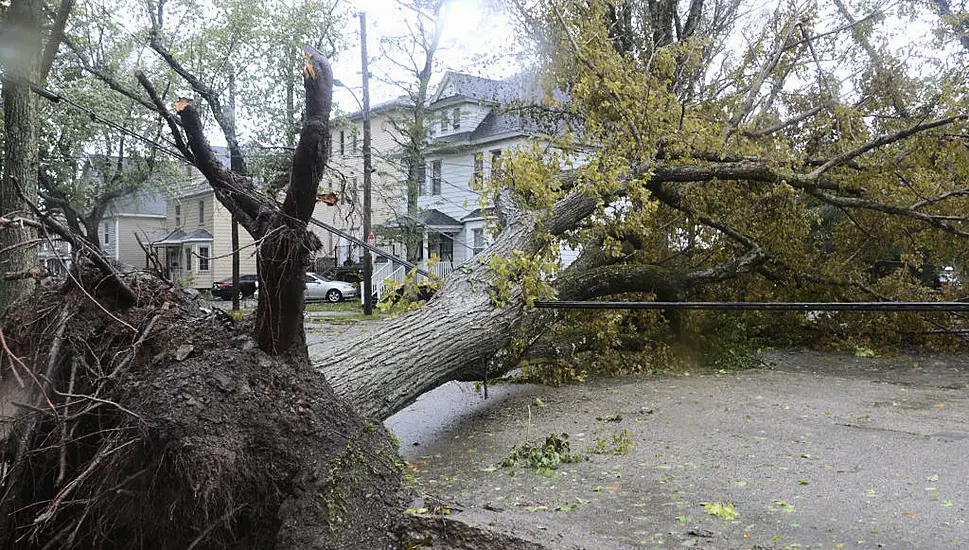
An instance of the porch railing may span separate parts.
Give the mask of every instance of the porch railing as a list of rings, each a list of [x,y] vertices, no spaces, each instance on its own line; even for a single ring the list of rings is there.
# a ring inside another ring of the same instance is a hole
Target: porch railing
[[[374,301],[379,302],[386,295],[389,280],[398,285],[403,283],[407,275],[408,271],[406,267],[395,262],[390,261],[381,263],[376,265],[371,281],[372,285]],[[431,274],[437,277],[444,278],[454,271],[455,267],[452,261],[441,261],[429,266],[422,263],[421,267],[426,267]],[[419,274],[417,276],[418,281],[426,279],[425,275]],[[364,297],[361,291],[361,303],[363,303]]]
[[[378,265],[374,272],[371,280],[373,292],[374,301],[379,302],[387,291],[387,281],[391,281],[399,285],[403,283],[406,276],[406,267],[395,262],[385,262]],[[363,293],[361,293],[361,304],[364,300]]]
[[[449,261],[440,261],[435,264],[431,267],[429,269],[430,272],[440,278],[444,278],[452,272],[454,271],[454,266],[453,262]]]

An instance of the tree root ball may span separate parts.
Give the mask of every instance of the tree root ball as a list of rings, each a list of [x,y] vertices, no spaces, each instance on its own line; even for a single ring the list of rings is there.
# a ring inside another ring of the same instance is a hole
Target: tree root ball
[[[322,375],[311,369],[304,345],[283,356],[270,357],[257,349],[244,322],[236,322],[219,310],[207,311],[168,283],[144,273],[128,273],[123,280],[139,296],[136,305],[122,309],[100,294],[97,284],[43,285],[5,311],[0,325],[4,338],[0,379],[0,548],[134,548],[176,549],[197,548],[395,548],[402,507],[397,447],[380,424],[363,420],[334,395]]]

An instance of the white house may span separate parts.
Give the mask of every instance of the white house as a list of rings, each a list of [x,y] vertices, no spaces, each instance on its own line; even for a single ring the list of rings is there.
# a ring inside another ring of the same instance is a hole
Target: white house
[[[384,225],[388,230],[415,223],[424,230],[421,267],[443,276],[481,252],[488,243],[486,226],[493,213],[492,205],[481,202],[479,193],[472,188],[472,181],[487,178],[499,167],[502,156],[519,146],[527,146],[548,133],[526,111],[538,103],[541,91],[533,75],[521,74],[501,81],[448,71],[428,104],[430,123],[424,182],[420,190],[418,219],[401,220],[408,217],[406,205],[406,174],[400,159],[400,149],[390,117],[411,106],[404,97],[374,107],[371,114],[372,144],[374,159],[372,226]],[[330,170],[320,187],[322,192],[331,191],[339,197],[334,206],[318,205],[313,216],[364,240],[362,229],[362,115],[358,112],[350,115],[347,122],[332,124]],[[359,259],[359,249],[338,236],[315,229],[323,242],[325,254],[332,255],[335,263]],[[398,264],[377,259],[374,269],[374,287],[379,295],[385,279],[402,280],[405,269]],[[378,240],[377,245],[400,258],[406,253],[403,244]],[[432,257],[440,261],[428,262]]]
[[[328,169],[320,185],[320,193],[332,193],[336,195],[336,204],[317,203],[313,217],[362,240],[368,238],[363,233],[363,112],[357,111],[342,119],[334,119],[331,123]],[[371,107],[371,146],[373,171],[371,175],[371,226],[376,227],[386,224],[400,215],[402,193],[406,192],[406,175],[400,165],[400,148],[395,138],[396,133],[390,118],[401,109],[409,109],[409,103],[404,96]],[[317,234],[323,245],[317,256],[332,259],[332,264],[339,265],[347,261],[358,262],[361,256],[360,248],[341,236],[311,225],[310,230]],[[399,243],[378,241],[382,248],[395,255],[402,255],[405,251]]]
[[[500,165],[501,158],[515,148],[542,138],[544,133],[534,118],[525,114],[528,107],[537,105],[541,91],[532,74],[524,73],[502,80],[493,80],[450,71],[444,77],[430,103],[432,118],[426,180],[419,201],[425,233],[425,259],[436,255],[441,261],[436,269],[442,276],[483,250],[487,242],[486,225],[494,210],[487,202],[482,206],[481,195],[472,189],[472,182],[489,177]]]

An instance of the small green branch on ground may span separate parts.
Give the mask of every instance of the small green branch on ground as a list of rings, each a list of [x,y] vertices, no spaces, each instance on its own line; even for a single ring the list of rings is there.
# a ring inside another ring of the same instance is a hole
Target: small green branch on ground
[[[567,432],[559,435],[549,434],[541,445],[535,445],[527,443],[513,447],[510,453],[501,463],[501,467],[512,467],[521,465],[533,468],[541,472],[548,472],[557,468],[561,463],[574,463],[584,461],[587,457],[572,452],[569,445]]]

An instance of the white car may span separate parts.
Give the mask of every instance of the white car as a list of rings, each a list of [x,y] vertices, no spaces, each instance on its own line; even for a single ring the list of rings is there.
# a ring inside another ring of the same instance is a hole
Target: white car
[[[943,289],[950,288],[960,288],[962,285],[959,274],[954,267],[946,266],[938,273],[939,288]]]
[[[306,273],[305,278],[306,287],[305,298],[306,302],[315,301],[326,301],[334,303],[339,302],[345,299],[359,297],[359,291],[355,285],[346,282],[329,280],[316,273]]]

